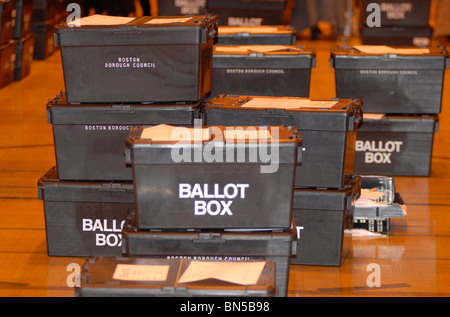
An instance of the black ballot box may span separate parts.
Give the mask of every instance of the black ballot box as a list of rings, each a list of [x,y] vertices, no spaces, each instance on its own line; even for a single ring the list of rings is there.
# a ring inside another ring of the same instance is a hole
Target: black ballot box
[[[297,232],[298,243],[296,256],[292,258],[291,264],[298,265],[331,266],[340,266],[350,253],[351,249],[351,241],[355,203],[360,196],[361,190],[361,177],[355,174],[348,182],[346,187],[340,190],[312,189],[296,189],[294,195],[294,215]]]
[[[341,188],[345,185],[347,178],[353,176],[354,158],[355,154],[354,148],[357,132],[362,120],[362,111],[363,104],[361,100],[345,99],[334,99],[320,100],[292,97],[274,97],[235,95],[221,95],[207,102],[202,110],[204,120],[206,125],[229,125],[233,126],[246,125],[278,125],[285,124],[297,127],[303,141],[304,152],[301,166],[296,167],[295,187],[304,187]]]
[[[214,45],[296,45],[296,31],[292,26],[286,25],[271,25],[249,26],[226,26],[222,25],[218,27],[218,35],[215,41]]]
[[[206,4],[207,12],[220,16],[219,25],[242,26],[277,25],[283,25],[284,12],[286,9],[286,0],[208,0]]]
[[[443,83],[445,71],[448,67],[449,55],[447,50],[443,47],[429,48],[401,48],[382,45],[363,45],[359,46],[338,46],[331,49],[331,64],[335,71],[336,94],[337,98],[359,98],[364,100],[364,113],[395,114],[440,114],[443,90]]]
[[[136,199],[137,227],[141,229],[208,229],[256,229],[265,228],[278,229],[289,228],[291,224],[293,188],[296,168],[302,161],[302,139],[295,128],[286,126],[260,127],[205,127],[189,128],[162,125],[153,127],[135,127],[130,130],[126,147],[126,160],[131,166]]]
[[[210,94],[213,41],[217,34],[218,17],[213,15],[144,17],[137,18],[94,15],[79,19],[80,26],[76,26],[75,22],[59,24],[55,28],[56,41],[61,50],[65,86],[68,103],[143,102],[196,102],[206,98]]]
[[[201,15],[207,13],[206,6],[207,0],[157,0],[158,12],[158,16],[169,16],[190,15]]]
[[[139,213],[129,212],[123,231],[123,257],[159,258],[174,259],[187,259],[205,261],[233,261],[237,262],[262,261],[275,262],[276,289],[275,296],[280,297],[287,297],[291,258],[296,255],[297,239],[295,226],[293,219],[288,229],[284,230],[269,230],[265,229],[253,230],[138,230],[135,217]]]
[[[379,6],[380,18],[380,27],[397,26],[405,26],[409,27],[420,26],[428,26],[430,17],[431,4],[431,0],[360,0],[361,6],[361,25],[366,26],[368,18],[372,22],[374,9],[374,5]]]
[[[58,168],[59,178],[63,180],[89,180],[132,181],[132,169],[127,166],[124,154],[125,145],[130,128],[137,125],[158,125],[162,123],[186,126],[193,125],[199,114],[200,103],[179,103],[137,104],[104,103],[68,104],[65,92],[47,103],[48,123],[52,125],[55,148],[55,155]]]
[[[141,258],[96,258],[89,259],[84,263],[80,279],[80,285],[75,288],[75,297],[224,297],[273,297],[276,291],[275,270],[275,263],[266,261],[241,262],[219,261],[199,261],[187,259]]]
[[[38,180],[38,188],[39,198],[43,204],[44,210],[47,250],[48,256],[77,257],[86,257],[99,256],[120,257],[122,253],[122,232],[128,212],[134,209],[134,190],[131,182],[89,182],[63,181],[58,178],[57,167],[53,167]]]
[[[215,46],[213,56],[211,98],[224,94],[261,96],[308,97],[310,92],[311,69],[315,67],[315,51],[310,47],[295,45],[226,45],[224,46]]]
[[[355,172],[364,175],[419,176],[429,176],[431,171],[431,165],[433,146],[435,134],[439,129],[439,119],[437,115],[400,116],[388,115],[367,115],[363,120],[363,124],[358,133],[355,148]]]
[[[360,29],[360,33],[362,44],[367,45],[386,45],[404,47],[429,47],[432,42],[433,28],[430,26],[387,26],[383,27],[364,27]]]

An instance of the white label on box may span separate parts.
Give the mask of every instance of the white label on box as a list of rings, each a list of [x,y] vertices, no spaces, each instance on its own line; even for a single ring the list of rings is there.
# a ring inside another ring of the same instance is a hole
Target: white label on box
[[[149,21],[144,24],[162,24],[179,23],[183,23],[188,21],[192,19],[192,17],[183,17],[179,18],[158,18],[152,19]]]
[[[145,265],[123,264],[118,264],[113,275],[113,279],[119,280],[134,281],[145,281],[149,282],[154,281],[166,281],[169,269],[169,265]]]
[[[379,45],[357,45],[353,47],[363,53],[370,54],[386,54],[407,55],[416,55],[429,54],[430,52],[431,51],[427,48],[394,48],[389,46]]]
[[[178,281],[178,283],[186,283],[199,281],[207,279],[216,279],[231,283],[242,285],[256,285],[265,266],[266,262],[214,262],[192,261],[187,268]]]
[[[254,98],[242,105],[241,107],[246,108],[258,108],[281,109],[290,109],[313,108],[321,108],[330,109],[339,102],[337,101],[328,101],[312,100],[304,98]]]
[[[81,23],[78,25],[83,26],[103,26],[122,25],[126,24],[130,22],[136,18],[134,17],[128,17],[112,16],[96,14],[97,15],[93,15],[81,18],[81,19],[73,21],[69,23],[68,22],[68,26],[74,26],[78,23]]]

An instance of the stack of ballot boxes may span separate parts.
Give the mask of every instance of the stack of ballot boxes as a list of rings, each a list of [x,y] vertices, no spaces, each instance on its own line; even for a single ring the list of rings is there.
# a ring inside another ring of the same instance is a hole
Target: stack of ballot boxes
[[[268,126],[285,124],[297,127],[303,141],[302,165],[297,167],[295,172],[293,213],[297,232],[298,243],[296,256],[292,258],[291,264],[311,265],[339,266],[349,254],[354,205],[360,194],[360,177],[353,171],[356,135],[362,121],[362,101],[355,99],[312,100],[307,98],[266,96],[251,96],[222,94],[208,101],[202,109],[206,125],[268,125]]]
[[[56,26],[54,33],[60,48],[66,90],[47,104],[48,123],[52,125],[55,149],[56,166],[39,180],[40,196],[45,206],[48,253],[52,256],[122,256],[122,230],[128,210],[134,210],[134,193],[132,171],[127,165],[124,154],[125,144],[130,128],[137,125],[154,125],[163,124],[192,126],[199,115],[199,105],[210,90],[209,78],[212,55],[212,40],[217,18],[213,16],[197,16],[189,18],[145,18],[113,17],[96,15],[80,19],[80,28],[66,23]],[[179,45],[169,45],[175,40]]]
[[[32,21],[31,28],[32,26],[32,31],[35,35],[34,51],[33,58],[36,60],[44,60],[55,53],[58,49],[58,45],[55,45],[54,27],[61,22],[65,22],[68,16],[67,5],[72,1],[66,0],[33,0]]]
[[[14,81],[14,69],[15,65],[17,41],[14,38],[16,4],[16,0],[2,0],[0,3],[0,88],[7,86]]]
[[[444,73],[448,66],[448,51],[444,48],[404,48],[376,45],[360,45],[362,46],[345,47],[341,46],[333,48],[331,52],[331,62],[335,72],[336,94],[337,98],[361,98],[364,102],[364,117],[363,124],[358,134],[356,144],[355,171],[362,175],[410,176],[429,176],[431,168],[431,159],[434,134],[438,129],[438,117],[441,111]]]
[[[421,47],[427,47],[430,45],[433,32],[429,22],[431,5],[431,0],[360,0],[361,4],[361,10],[360,33],[363,44],[368,45],[416,46]]]
[[[245,262],[258,260],[276,262],[276,296],[287,296],[290,263],[297,244],[296,231],[293,219],[293,185],[296,166],[302,162],[302,140],[297,130],[290,126],[240,126],[236,127],[216,125],[186,128],[162,125],[154,127],[134,127],[130,133],[127,142],[126,159],[132,165],[136,202],[135,213],[130,213],[123,231],[123,243],[124,255],[138,257],[148,256],[213,261]]]
[[[225,128],[203,126],[200,110],[210,92],[213,39],[217,35],[218,17],[212,15],[188,17],[154,17],[132,18],[93,15],[80,20],[80,28],[70,24],[60,24],[55,29],[56,44],[60,47],[66,90],[47,104],[48,123],[52,124],[55,147],[56,166],[40,179],[38,185],[45,212],[48,252],[52,256],[111,257],[120,262],[119,258],[135,259],[142,258],[170,261],[177,259],[234,263],[266,262],[268,270],[274,264],[274,295],[287,296],[290,259],[295,251],[297,241],[292,209],[294,172],[302,157],[302,139],[294,127],[281,126],[280,161],[276,161],[280,172],[260,174],[260,168],[264,169],[267,155],[245,163],[233,160],[233,156],[264,155],[263,147],[271,144],[271,131],[262,127],[250,127],[250,137],[242,140],[239,133],[232,141],[220,140],[218,135],[227,136]],[[163,135],[168,128],[186,134],[187,142],[172,141],[173,134]]]
[[[15,63],[14,70],[14,81],[19,81],[28,76],[31,70],[32,61],[34,57],[34,49],[36,34],[32,30],[33,0],[17,0],[16,5],[16,13],[14,31],[14,38],[17,42]]]

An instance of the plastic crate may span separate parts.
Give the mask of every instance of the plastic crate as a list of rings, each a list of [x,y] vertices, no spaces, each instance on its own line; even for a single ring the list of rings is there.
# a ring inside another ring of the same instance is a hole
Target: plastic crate
[[[431,5],[431,0],[362,0],[361,7],[361,25],[366,26],[368,17],[373,13],[373,9],[368,11],[367,10],[369,4],[378,4],[380,7],[380,23],[381,27],[390,26],[428,26],[429,22]]]
[[[304,187],[341,188],[345,185],[347,178],[353,176],[354,154],[354,146],[358,129],[362,121],[362,100],[343,99],[313,100],[302,98],[248,96],[242,95],[221,95],[206,103],[202,111],[206,125],[229,125],[233,126],[246,125],[280,125],[285,124],[297,127],[302,137],[305,150],[303,154],[302,165],[296,168],[295,187]]]
[[[234,130],[223,127],[207,127],[179,130],[184,133],[204,134],[204,138],[187,139],[186,135],[179,142],[177,138],[155,139],[156,133],[148,137],[146,127],[136,127],[131,130],[127,141],[126,152],[127,162],[132,166],[136,197],[136,210],[138,214],[138,228],[143,229],[244,228],[289,228],[291,223],[293,186],[296,166],[302,162],[302,139],[295,128],[283,126],[284,127],[240,127]],[[244,140],[245,135],[249,135],[251,140]],[[169,137],[175,127],[170,127]]]
[[[315,51],[310,47],[290,45],[276,45],[272,46],[268,45],[261,46],[247,45],[241,46],[215,46],[214,50],[212,72],[212,81],[211,98],[223,94],[229,94],[263,96],[275,96],[308,97],[310,90],[311,69],[315,67]]]
[[[135,216],[130,213],[123,231],[123,257],[145,257],[173,259],[178,258],[207,261],[234,261],[241,262],[260,260],[276,263],[276,296],[283,297],[287,296],[291,258],[296,254],[297,241],[295,225],[292,218],[290,229],[282,231],[245,231],[221,230],[165,231],[137,230]]]
[[[274,296],[276,287],[275,282],[275,262],[259,262],[253,263],[259,271],[261,266],[264,266],[259,275],[244,283],[229,282],[216,279],[214,272],[221,269],[230,274],[237,274],[246,278],[242,271],[248,268],[241,268],[242,263],[218,262],[204,262],[182,259],[131,258],[96,258],[87,260],[83,266],[80,284],[75,290],[75,297],[200,297],[218,297],[270,297]],[[201,279],[201,275],[206,272],[201,270],[207,268],[212,278],[208,279]],[[193,274],[199,276],[198,280],[189,281]]]
[[[199,114],[199,103],[172,103],[148,104],[87,104],[79,105],[69,104],[64,93],[47,103],[48,124],[52,124],[56,159],[60,180],[91,180],[132,181],[132,169],[127,165],[124,154],[125,145],[130,127],[138,125],[157,125],[163,123],[186,126],[193,125]]]
[[[331,63],[335,70],[336,94],[338,98],[359,98],[364,100],[364,113],[401,114],[435,114],[440,113],[442,100],[444,73],[448,66],[449,54],[445,48],[404,48],[380,46],[371,46],[363,45],[355,47],[343,46],[334,47],[331,51]]]
[[[433,29],[429,26],[388,26],[386,27],[365,27],[360,29],[361,40],[364,45],[380,45],[401,46],[412,47],[410,46],[421,47],[429,47],[431,43],[433,33]]]
[[[269,25],[259,26],[222,26],[224,25],[218,27],[218,35],[215,41],[215,45],[290,45],[296,45],[296,31],[292,26],[282,25],[277,25],[273,26]]]
[[[206,6],[208,12],[220,16],[219,25],[240,26],[278,25],[283,25],[284,11],[286,8],[286,0],[208,0]]]
[[[351,249],[351,231],[353,227],[353,219],[356,200],[359,198],[361,191],[361,176],[355,175],[347,184],[347,188],[340,190],[296,189],[294,195],[294,216],[297,229],[298,244],[296,256],[292,259],[291,263],[301,265],[332,266],[340,266],[349,254]]]
[[[355,148],[355,172],[364,175],[421,176],[429,176],[431,171],[431,166],[434,136],[439,127],[439,120],[437,115],[407,116],[395,116],[394,115],[371,119],[365,118],[363,124],[358,133]]]
[[[129,210],[134,210],[134,191],[132,183],[106,182],[82,182],[60,181],[57,176],[57,169],[55,166],[39,179],[38,184],[39,199],[43,201],[48,256],[80,257],[101,256],[118,257],[122,256],[122,230]]]
[[[55,37],[60,48],[63,67],[65,86],[68,103],[146,102],[199,102],[210,94],[213,41],[217,34],[217,16],[209,15],[204,16],[152,17],[131,18],[96,15],[80,19],[81,26],[77,27],[66,23],[55,26]]]

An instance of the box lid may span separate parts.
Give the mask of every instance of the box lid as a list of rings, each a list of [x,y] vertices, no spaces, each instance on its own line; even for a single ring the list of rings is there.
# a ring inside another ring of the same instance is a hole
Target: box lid
[[[265,228],[255,229],[238,229],[216,230],[202,229],[180,230],[153,230],[137,229],[136,218],[138,214],[132,210],[128,215],[122,233],[124,240],[124,253],[131,254],[134,256],[147,254],[151,254],[155,256],[166,256],[181,257],[190,256],[194,257],[199,256],[218,256],[218,259],[231,260],[230,256],[252,257],[259,256],[289,256],[296,253],[297,241],[297,236],[294,216],[292,219],[290,228],[286,230],[274,230]]]
[[[336,210],[341,211],[347,209],[350,203],[357,200],[361,193],[361,176],[355,174],[351,176],[342,190],[324,189],[296,188],[294,191],[294,197],[293,208],[295,209],[320,210]]]
[[[134,190],[132,182],[101,182],[91,181],[87,182],[77,181],[62,181],[58,179],[57,167],[53,167],[38,180],[38,195],[39,199],[48,202],[52,201],[73,202],[103,202],[134,203]]]
[[[377,114],[373,114],[365,113],[363,119],[363,123],[359,130],[361,132],[369,131],[382,132],[402,132],[425,133],[433,133],[438,131],[439,127],[439,119],[437,115],[423,115],[401,116]]]
[[[297,97],[254,96],[224,94],[216,97],[207,102],[202,109],[206,116],[214,112],[231,111],[247,112],[251,113],[254,118],[258,115],[265,118],[278,117],[286,118],[287,123],[290,117],[295,117],[296,127],[300,130],[316,130],[339,131],[345,131],[357,129],[362,121],[363,109],[363,101],[356,99],[313,99]]]
[[[84,264],[81,276],[81,285],[75,289],[76,295],[91,296],[109,296],[113,295],[124,296],[207,296],[275,296],[276,288],[275,263],[270,261],[253,261],[243,262],[221,261],[200,261],[185,259],[141,258],[123,257],[121,258],[98,258],[88,259]]]
[[[221,37],[225,36],[242,37],[262,35],[266,35],[270,34],[277,35],[284,34],[295,35],[295,30],[292,26],[284,25],[274,25],[252,26],[230,26],[224,25],[218,27],[218,36]]]
[[[239,68],[253,68],[257,67],[294,69],[299,68],[309,69],[315,67],[315,50],[309,47],[301,45],[223,45],[219,46],[214,46],[213,57],[213,68],[228,68],[232,67]]]
[[[197,44],[206,43],[208,39],[212,39],[217,36],[218,18],[216,15],[176,16],[146,16],[137,18],[129,17],[118,17],[99,15],[94,15],[79,19],[69,23],[65,22],[56,25],[54,30],[55,32],[56,44],[62,47],[77,46],[93,46],[112,45],[116,46],[129,45],[174,44]],[[78,27],[76,23],[81,23]]]
[[[47,103],[48,123],[53,124],[131,124],[135,125],[144,124],[149,125],[164,122],[168,124],[192,124],[194,119],[194,113],[198,112],[202,102],[190,103],[181,102],[175,103],[159,103],[155,104],[149,103],[145,104],[137,103],[120,103],[116,104],[98,103],[69,104],[65,93],[63,93]]]
[[[380,45],[359,45],[357,46],[336,46],[331,49],[331,66],[337,69],[421,69],[425,70],[438,69],[443,69],[448,68],[449,53],[445,48],[441,47],[428,48],[406,47],[395,47]]]
[[[154,127],[138,126],[131,128],[126,143],[125,155],[127,163],[132,164],[181,164],[173,158],[172,153],[185,152],[189,154],[189,159],[182,158],[183,163],[223,163],[228,164],[233,163],[260,164],[265,159],[260,155],[254,155],[250,158],[252,152],[264,146],[269,151],[277,147],[279,163],[287,163],[300,164],[302,160],[303,140],[295,127],[289,126],[250,126],[238,127],[212,126],[176,127],[168,125],[159,125]],[[245,152],[245,162],[236,162],[235,157],[236,152],[241,154]],[[232,157],[231,161],[227,157]]]

